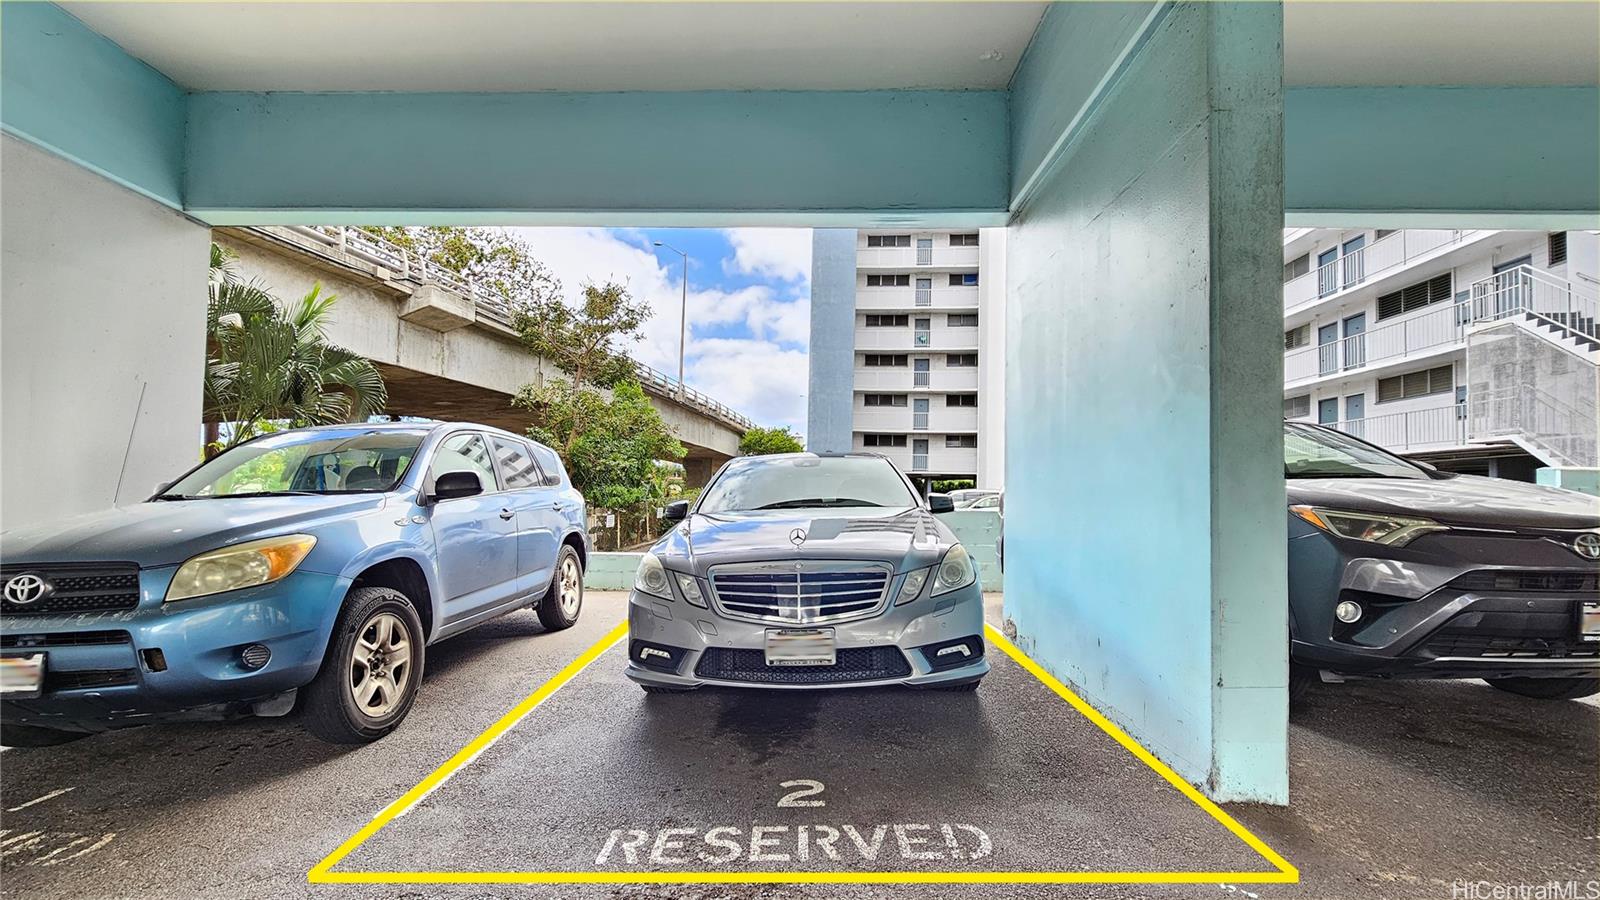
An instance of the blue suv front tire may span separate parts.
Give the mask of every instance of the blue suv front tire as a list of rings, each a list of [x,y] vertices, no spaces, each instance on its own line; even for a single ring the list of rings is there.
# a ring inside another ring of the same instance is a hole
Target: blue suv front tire
[[[344,603],[317,676],[301,693],[304,726],[318,737],[331,743],[358,744],[377,740],[397,728],[411,709],[423,676],[426,637],[414,603],[405,594],[392,588],[375,586],[352,589]]]

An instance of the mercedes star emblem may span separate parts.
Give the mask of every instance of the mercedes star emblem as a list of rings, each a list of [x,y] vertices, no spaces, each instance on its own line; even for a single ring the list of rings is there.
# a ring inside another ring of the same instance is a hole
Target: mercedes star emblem
[[[30,573],[25,573],[13,577],[6,582],[3,589],[4,600],[14,605],[23,606],[32,604],[44,598],[50,591],[50,585],[41,576]]]
[[[800,528],[795,528],[789,534],[789,539],[794,546],[798,548],[804,543],[807,537],[806,531]]]

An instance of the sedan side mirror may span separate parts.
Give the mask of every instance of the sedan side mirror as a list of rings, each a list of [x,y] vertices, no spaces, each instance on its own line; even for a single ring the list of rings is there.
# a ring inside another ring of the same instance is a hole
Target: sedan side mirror
[[[948,496],[931,496],[927,498],[929,511],[933,513],[940,513],[951,512],[955,510],[955,505],[953,500]]]
[[[453,471],[439,475],[435,480],[431,500],[438,501],[473,496],[483,493],[482,482],[476,473],[469,471]]]
[[[678,500],[668,503],[664,508],[663,519],[668,522],[679,522],[686,518],[689,506],[689,501],[685,500]]]

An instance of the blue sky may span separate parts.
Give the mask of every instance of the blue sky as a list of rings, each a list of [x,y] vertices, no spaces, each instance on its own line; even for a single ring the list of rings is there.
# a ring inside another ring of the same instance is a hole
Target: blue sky
[[[673,377],[677,376],[682,265],[678,254],[652,245],[657,239],[689,253],[689,336],[686,348],[686,380],[689,385],[748,415],[764,425],[786,425],[803,434],[809,334],[810,229],[753,228],[739,229],[507,228],[530,245],[534,254],[557,275],[569,296],[575,296],[585,282],[619,281],[656,310],[644,329],[644,339],[632,349],[636,357]]]

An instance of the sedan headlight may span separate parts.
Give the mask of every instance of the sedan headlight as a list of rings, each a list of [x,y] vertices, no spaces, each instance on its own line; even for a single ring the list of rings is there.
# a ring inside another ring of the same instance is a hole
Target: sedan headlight
[[[957,544],[947,551],[943,560],[937,568],[932,595],[937,596],[969,586],[977,579],[976,570],[963,546]]]
[[[671,600],[672,596],[666,571],[657,558],[651,553],[644,553],[636,572],[634,586],[635,590],[661,599]]]
[[[316,544],[316,538],[310,535],[296,534],[251,541],[195,555],[179,567],[166,591],[165,602],[191,599],[274,582],[292,573]]]
[[[1323,530],[1342,537],[1378,543],[1387,546],[1402,547],[1424,534],[1450,530],[1445,526],[1425,518],[1385,515],[1320,508],[1302,505],[1290,506],[1290,511],[1304,520]]]
[[[920,595],[929,575],[933,570],[930,568],[924,568],[910,572],[906,575],[894,604],[898,605],[910,602]]]
[[[672,575],[677,584],[680,593],[687,602],[703,608],[707,608],[707,602],[701,589],[698,579],[691,575],[673,571]]]

